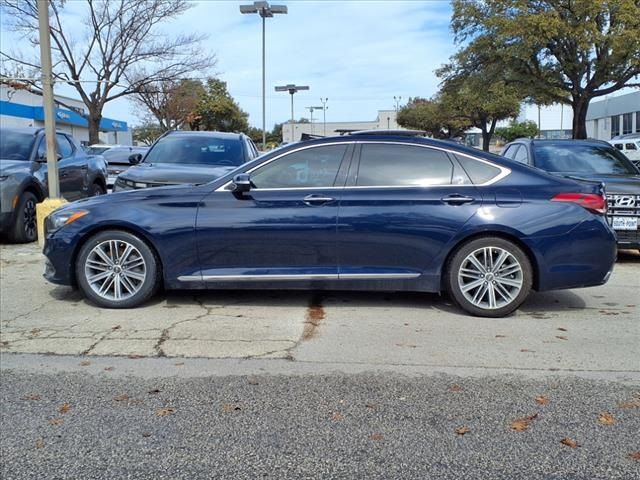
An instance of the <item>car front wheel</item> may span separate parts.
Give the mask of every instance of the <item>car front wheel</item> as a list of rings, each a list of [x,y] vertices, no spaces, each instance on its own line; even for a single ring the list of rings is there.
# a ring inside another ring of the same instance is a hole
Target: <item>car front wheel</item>
[[[533,277],[531,263],[522,249],[512,242],[498,237],[487,237],[470,241],[458,249],[451,259],[447,272],[446,280],[448,289],[456,303],[466,311],[476,316],[491,317],[502,317],[515,311],[526,299],[531,289]]]
[[[130,308],[135,307],[149,300],[156,292],[160,283],[161,271],[160,263],[154,251],[140,238],[128,232],[113,230],[98,233],[89,239],[82,247],[77,258],[76,267],[76,276],[80,290],[94,303],[102,307],[113,308]]]
[[[37,237],[36,208],[37,200],[36,196],[30,192],[24,192],[20,197],[17,203],[15,214],[15,220],[12,228],[8,235],[10,241],[14,243],[24,243],[36,241]]]

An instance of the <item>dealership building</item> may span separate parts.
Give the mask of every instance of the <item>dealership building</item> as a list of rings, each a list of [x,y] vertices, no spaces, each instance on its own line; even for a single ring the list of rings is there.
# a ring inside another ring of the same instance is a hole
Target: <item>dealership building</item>
[[[23,88],[17,88],[3,83],[0,87],[0,126],[4,128],[9,127],[44,127],[43,96]],[[83,102],[75,99],[55,94],[55,117],[57,129],[71,134],[84,145],[89,144],[89,131],[86,116],[88,112]],[[100,123],[100,142],[106,144],[132,145],[131,131],[128,127],[127,122],[103,117]]]

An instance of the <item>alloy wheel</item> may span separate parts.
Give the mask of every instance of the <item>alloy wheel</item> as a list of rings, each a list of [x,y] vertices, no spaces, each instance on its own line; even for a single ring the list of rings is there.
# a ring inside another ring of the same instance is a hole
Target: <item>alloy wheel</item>
[[[33,239],[37,236],[36,229],[37,231],[36,216],[36,203],[33,199],[28,199],[25,204],[23,212],[23,226],[25,235],[27,239]]]
[[[86,280],[93,291],[102,298],[109,300],[122,301],[134,296],[141,288],[146,278],[147,270],[147,265],[141,253],[134,245],[122,240],[107,240],[96,245],[89,253],[85,261],[84,270]]]
[[[523,286],[523,269],[516,257],[507,250],[497,247],[483,247],[472,252],[462,261],[458,273],[458,284],[464,297],[476,307],[490,310],[502,308],[512,303],[518,296]]]

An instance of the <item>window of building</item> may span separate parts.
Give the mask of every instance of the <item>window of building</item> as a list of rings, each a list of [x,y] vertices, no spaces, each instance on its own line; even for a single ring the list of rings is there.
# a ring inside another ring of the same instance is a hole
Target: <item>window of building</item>
[[[617,115],[613,115],[615,116],[611,116],[611,138],[613,138],[618,135],[620,134],[620,117]]]
[[[251,180],[256,188],[296,188],[329,187],[334,185],[340,165],[349,145],[345,143],[340,145],[328,145],[299,150],[273,161],[251,173]]]
[[[361,151],[361,155],[356,182],[357,186],[408,186],[447,185],[452,183],[453,165],[445,152],[429,148],[398,144],[364,144]]]
[[[623,115],[623,134],[629,134],[633,132],[632,123],[632,113],[627,113]]]
[[[637,112],[636,113],[636,126],[635,131],[638,133],[640,133],[640,111],[639,111]]]

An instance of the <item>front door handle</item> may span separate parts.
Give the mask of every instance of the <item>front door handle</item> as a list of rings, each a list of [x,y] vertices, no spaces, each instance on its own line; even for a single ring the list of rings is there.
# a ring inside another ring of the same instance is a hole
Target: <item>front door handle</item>
[[[446,196],[441,199],[444,203],[451,205],[461,205],[473,202],[475,199],[469,196],[458,194],[452,194]]]
[[[308,205],[313,206],[317,206],[332,202],[336,199],[326,196],[319,194],[311,194],[304,197],[303,202]]]

